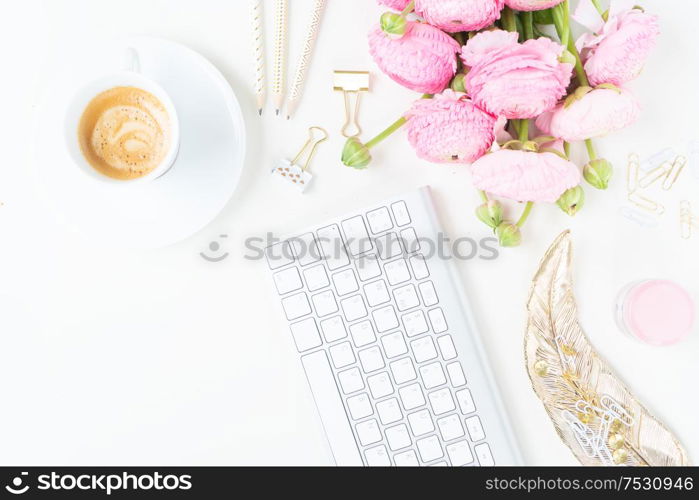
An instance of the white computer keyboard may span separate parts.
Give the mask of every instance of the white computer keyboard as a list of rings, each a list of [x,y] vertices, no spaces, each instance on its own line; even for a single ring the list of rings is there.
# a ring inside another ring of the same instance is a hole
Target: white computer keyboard
[[[267,260],[290,329],[284,335],[290,335],[298,352],[337,465],[508,465],[520,463],[518,452],[475,333],[467,306],[463,303],[450,260],[438,257],[433,249],[439,230],[428,188],[423,189],[340,218],[266,248]]]

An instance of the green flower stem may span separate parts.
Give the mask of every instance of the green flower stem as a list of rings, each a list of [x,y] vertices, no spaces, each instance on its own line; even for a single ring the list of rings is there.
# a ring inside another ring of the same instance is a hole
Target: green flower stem
[[[570,159],[571,148],[571,144],[569,142],[565,141],[563,143],[564,152],[567,158]]]
[[[517,227],[521,228],[525,223],[529,216],[534,205],[534,202],[529,201],[526,205],[524,210],[518,221],[516,223]]]
[[[529,139],[529,125],[530,121],[527,119],[519,120],[518,137],[520,142],[527,142]]]
[[[589,158],[592,161],[596,160],[597,156],[592,139],[588,139],[584,141],[588,152]]]
[[[406,117],[401,117],[379,134],[364,145],[369,149],[375,146],[388,137],[397,130],[404,125],[407,121]]]
[[[523,33],[525,41],[534,38],[534,29],[533,16],[533,12],[522,12],[520,15],[523,27]]]
[[[581,86],[588,86],[590,85],[582,63],[581,58],[571,34],[570,25],[569,1],[567,0],[552,8],[555,27],[563,45],[567,47],[567,50],[575,57],[575,71]]]
[[[478,190],[483,202],[487,203],[489,200],[488,196],[486,192],[482,190]]]
[[[592,0],[592,2],[595,7],[600,14],[601,15],[604,17],[605,12],[600,3],[599,0]]]
[[[514,11],[509,7],[506,6],[502,12],[502,17],[501,15],[502,23],[503,27],[508,31],[513,32],[517,32],[517,25]]]

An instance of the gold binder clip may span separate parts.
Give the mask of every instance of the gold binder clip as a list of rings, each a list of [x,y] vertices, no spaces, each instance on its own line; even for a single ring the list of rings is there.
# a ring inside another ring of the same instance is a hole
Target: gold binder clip
[[[370,75],[368,71],[357,71],[335,70],[333,76],[333,90],[343,92],[345,109],[345,122],[341,131],[343,137],[358,137],[361,133],[361,128],[358,122],[358,117],[361,98],[361,93],[370,91]],[[350,104],[353,96],[355,100],[354,107]]]
[[[316,152],[318,145],[328,139],[328,134],[322,127],[313,126],[308,129],[309,136],[307,141],[292,160],[282,159],[272,171],[273,175],[278,178],[294,184],[302,193],[308,187],[313,177],[308,170],[310,164]],[[302,165],[300,163],[305,154],[305,160]]]

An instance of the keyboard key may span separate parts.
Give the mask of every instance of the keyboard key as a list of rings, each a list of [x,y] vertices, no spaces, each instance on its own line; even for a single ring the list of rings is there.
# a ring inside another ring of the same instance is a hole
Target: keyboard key
[[[400,232],[400,237],[403,243],[404,248],[406,253],[411,254],[416,252],[420,250],[420,243],[417,234],[413,228],[406,228]]]
[[[429,311],[428,314],[432,328],[435,333],[441,333],[447,330],[448,328],[443,312],[441,308],[436,308]]]
[[[407,353],[408,349],[401,332],[398,331],[393,333],[385,335],[381,337],[381,342],[383,346],[386,357],[390,359],[401,355]]]
[[[495,464],[489,445],[486,443],[482,443],[475,446],[474,450],[479,463],[482,466],[494,466]]]
[[[399,238],[396,233],[390,232],[376,238],[376,244],[379,255],[382,260],[390,259],[398,256],[402,254],[402,250]]]
[[[265,251],[266,256],[269,267],[273,270],[281,268],[294,262],[294,255],[291,248],[286,241],[267,247]]]
[[[373,327],[370,321],[364,321],[354,324],[349,327],[352,338],[356,347],[363,347],[376,341],[376,338]]]
[[[352,466],[362,465],[361,455],[359,453],[353,433],[347,418],[345,407],[341,399],[326,353],[321,350],[301,357],[302,364],[312,391],[316,406],[324,426],[337,465]]]
[[[331,290],[328,290],[312,296],[312,300],[317,314],[320,317],[328,316],[338,311],[338,306],[333,293]]]
[[[427,336],[411,342],[411,346],[416,362],[421,363],[436,358],[438,355],[433,341],[431,337]]]
[[[461,366],[459,362],[454,362],[447,365],[447,371],[449,375],[449,378],[453,387],[458,387],[462,386],[466,384],[466,380]]]
[[[473,456],[467,441],[460,441],[446,446],[448,456],[453,466],[460,466],[467,465],[473,462]]]
[[[364,418],[373,414],[373,410],[367,393],[363,393],[349,398],[347,400],[348,409],[353,420],[358,420]]]
[[[394,217],[398,226],[403,226],[411,223],[410,215],[409,214],[408,209],[404,201],[399,201],[392,204],[391,207]]]
[[[394,451],[410,446],[412,443],[408,429],[405,424],[400,424],[396,426],[388,428],[385,431],[386,438],[390,449]]]
[[[274,274],[274,281],[279,294],[282,295],[302,288],[303,284],[301,280],[297,267],[292,267]]]
[[[441,353],[444,360],[448,360],[453,359],[457,357],[457,353],[452,339],[450,335],[445,335],[438,338],[437,341]]]
[[[404,286],[394,289],[393,293],[399,311],[404,311],[417,306],[420,304],[414,284],[409,284]]]
[[[371,376],[367,378],[367,383],[369,387],[371,394],[374,399],[379,399],[393,393],[394,389],[389,376],[387,372],[383,372],[376,375]]]
[[[309,291],[313,292],[323,288],[329,286],[330,283],[327,274],[323,265],[318,265],[303,271],[307,286]]]
[[[364,451],[368,467],[369,466],[390,466],[391,462],[386,447],[382,445],[367,449],[365,452]]]
[[[394,397],[389,399],[376,403],[376,409],[380,420],[383,425],[387,425],[402,419],[403,417],[398,400]]]
[[[408,337],[412,337],[420,334],[425,333],[429,330],[423,311],[419,310],[414,312],[403,315],[402,320]]]
[[[364,389],[365,385],[360,371],[357,367],[338,373],[338,377],[342,390],[344,394],[350,394],[358,391]]]
[[[421,388],[419,384],[415,383],[401,388],[399,390],[399,395],[404,408],[408,411],[412,409],[417,408],[425,404],[424,396]]]
[[[438,361],[421,367],[419,369],[423,383],[426,389],[431,389],[439,386],[445,384],[447,380],[441,365]]]
[[[384,280],[381,279],[363,286],[368,304],[372,307],[391,301],[388,289]]]
[[[288,320],[293,320],[311,313],[311,306],[305,293],[302,292],[297,294],[287,297],[282,300],[282,305]]]
[[[334,274],[332,278],[336,291],[339,296],[343,296],[358,290],[359,286],[355,277],[354,271],[351,269],[347,269]]]
[[[381,271],[378,258],[375,254],[371,254],[358,258],[354,263],[361,281],[366,281],[381,275]]]
[[[475,415],[465,419],[465,424],[472,442],[477,442],[482,440],[486,437],[480,418]]]
[[[345,240],[347,243],[347,247],[351,255],[356,256],[361,254],[367,251],[372,250],[373,246],[372,242],[363,219],[360,215],[346,220],[341,223],[345,236]]]
[[[421,458],[423,462],[427,462],[441,458],[444,456],[439,440],[436,436],[431,436],[417,441],[415,441]]]
[[[428,394],[431,406],[435,415],[440,415],[451,411],[455,409],[455,404],[448,388],[444,388]]]
[[[359,440],[362,446],[366,446],[381,441],[382,437],[378,423],[375,419],[373,419],[360,423],[355,426]]]
[[[407,450],[409,451],[404,452],[394,455],[394,462],[396,466],[419,466],[419,464],[416,453],[412,450]]]
[[[419,280],[429,277],[429,271],[427,265],[423,256],[419,254],[410,256],[409,260],[411,268],[416,279]]]
[[[314,318],[308,318],[300,322],[291,324],[290,327],[295,343],[299,352],[303,352],[321,345],[322,341]]]
[[[410,280],[410,274],[406,263],[404,259],[399,259],[385,264],[384,269],[390,285],[394,286]]]
[[[400,326],[393,306],[389,306],[391,305],[372,311],[372,315],[378,332],[382,333]]]
[[[431,416],[428,410],[424,409],[408,415],[408,419],[413,435],[418,436],[430,433],[434,430],[434,427]]]
[[[372,233],[377,234],[388,230],[394,228],[387,208],[385,206],[367,213],[367,219]]]
[[[334,366],[339,369],[352,364],[356,361],[352,348],[349,342],[343,342],[343,343],[330,347],[329,352]]]
[[[393,362],[389,365],[396,384],[401,384],[416,379],[417,377],[411,358],[404,358]]]
[[[320,321],[320,327],[326,342],[330,343],[346,337],[347,333],[342,318],[339,316],[335,316],[330,318]]]
[[[450,465],[445,461],[441,461],[428,465],[431,467],[446,467]]]
[[[365,373],[369,373],[384,368],[385,364],[380,349],[376,346],[358,352],[360,362]]]
[[[455,395],[460,409],[463,414],[468,414],[476,411],[476,407],[469,389],[464,389],[456,392]]]
[[[448,441],[459,438],[465,435],[465,432],[461,423],[460,417],[457,415],[450,415],[437,420],[437,424],[439,428],[443,441]]]
[[[360,295],[356,295],[341,301],[341,304],[345,318],[349,322],[366,317],[368,313],[363,299]]]
[[[437,294],[433,284],[430,280],[419,284],[419,288],[423,303],[427,307],[433,306],[439,302]]]
[[[307,233],[288,240],[300,265],[305,266],[317,262],[321,260],[321,254],[315,240],[313,233]]]
[[[326,261],[328,268],[332,271],[348,265],[350,262],[338,226],[334,224],[317,230],[317,240],[320,246],[321,252],[323,257]]]

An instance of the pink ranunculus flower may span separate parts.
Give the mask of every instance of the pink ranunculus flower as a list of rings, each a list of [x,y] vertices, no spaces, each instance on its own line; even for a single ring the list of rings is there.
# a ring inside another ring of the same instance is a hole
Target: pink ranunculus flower
[[[552,152],[536,152],[502,149],[482,157],[471,166],[473,184],[476,188],[495,195],[518,201],[525,201],[553,203],[568,189],[580,184],[582,178],[579,170],[575,164]]]
[[[536,125],[542,132],[570,142],[579,141],[603,136],[626,127],[636,121],[640,114],[640,106],[634,95],[626,89],[597,88],[569,104],[561,103],[553,110],[540,116],[536,121]]]
[[[500,30],[479,33],[464,46],[461,56],[465,65],[470,68],[465,80],[466,89],[477,105],[492,114],[510,119],[526,119],[535,117],[553,108],[566,93],[572,75],[573,65],[558,61],[565,48],[545,37],[518,43],[518,34]]]
[[[511,8],[515,10],[522,11],[535,11],[547,9],[551,7],[555,6],[563,2],[563,0],[505,0],[505,4]]]
[[[405,116],[408,120],[406,127],[409,141],[420,158],[437,163],[471,163],[487,152],[495,141],[496,118],[480,109],[464,94],[447,89],[441,94],[436,95],[431,99],[420,99],[415,102]]]
[[[403,11],[410,1],[411,0],[377,0],[377,4],[386,6],[397,11]]]
[[[428,23],[448,32],[476,31],[490,25],[499,18],[504,5],[504,0],[415,0],[415,11],[425,19]]]
[[[374,60],[381,70],[396,82],[417,92],[435,94],[445,89],[456,72],[457,66],[457,54],[461,48],[458,42],[442,31],[428,24],[409,21],[404,35],[396,39],[390,37],[377,26],[369,35],[369,50]]]
[[[637,77],[641,72],[650,53],[655,46],[657,37],[660,33],[658,17],[644,12],[636,8],[632,8],[610,16],[608,20],[596,34],[588,33],[582,36],[576,43],[584,62],[584,67],[592,86],[604,83],[611,83],[618,86],[626,83]]]

